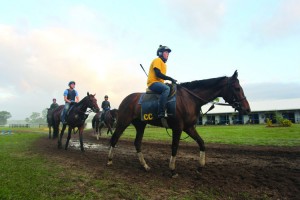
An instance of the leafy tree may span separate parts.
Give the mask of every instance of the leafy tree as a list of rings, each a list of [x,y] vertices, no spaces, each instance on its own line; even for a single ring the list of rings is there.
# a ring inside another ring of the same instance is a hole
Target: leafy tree
[[[7,119],[11,118],[11,114],[9,112],[5,111],[0,111],[0,125],[6,125],[7,123]]]
[[[46,122],[47,113],[47,109],[45,109],[41,112],[43,113],[33,112],[30,117],[29,117],[24,120],[28,123],[39,123],[41,124]]]

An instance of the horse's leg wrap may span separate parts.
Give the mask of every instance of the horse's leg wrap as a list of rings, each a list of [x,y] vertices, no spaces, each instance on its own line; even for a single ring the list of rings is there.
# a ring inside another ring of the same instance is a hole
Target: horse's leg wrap
[[[200,167],[204,167],[205,163],[205,151],[200,151],[200,155],[199,160]]]
[[[171,171],[171,177],[173,178],[177,178],[178,176],[178,175],[175,169],[176,167],[175,162],[176,164],[176,156],[171,156],[169,164],[169,167]]]
[[[107,165],[109,166],[113,164],[112,161],[113,155],[113,151],[114,147],[111,146],[109,150],[108,159]]]
[[[171,170],[175,170],[175,168],[176,156],[173,157],[172,155],[170,159],[169,167]]]
[[[149,172],[150,168],[147,164],[142,153],[143,152],[138,152],[138,154],[137,152],[138,158],[140,162],[140,163],[144,168],[147,172],[148,170]]]

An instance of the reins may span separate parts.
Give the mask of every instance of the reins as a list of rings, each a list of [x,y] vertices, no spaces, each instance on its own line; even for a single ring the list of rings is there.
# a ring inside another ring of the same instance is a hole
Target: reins
[[[206,103],[212,103],[211,107],[203,114],[202,110],[200,107],[200,111],[203,117],[205,115],[215,107],[214,105],[229,106],[233,106],[227,103],[211,102],[208,101],[200,97],[196,94],[188,89],[180,85],[176,85],[179,86],[191,95],[198,99],[199,100],[200,100]]]

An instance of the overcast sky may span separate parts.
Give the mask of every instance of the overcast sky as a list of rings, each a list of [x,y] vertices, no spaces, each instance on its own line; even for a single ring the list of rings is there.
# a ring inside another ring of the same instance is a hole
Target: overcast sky
[[[168,62],[168,75],[182,82],[232,75],[237,68],[240,82],[250,103],[257,101],[300,98],[300,1],[296,0],[149,0],[142,1],[138,0],[84,0],[31,0],[21,1],[1,1],[0,12],[0,109],[12,113],[12,119],[24,119],[30,116],[32,112],[39,112],[50,106],[53,97],[57,98],[59,104],[63,104],[63,92],[70,80],[74,80],[81,99],[89,92],[95,94],[100,105],[106,93],[113,108],[117,108],[124,97],[133,92],[143,92],[146,87],[146,76],[138,64],[142,63],[147,72],[151,62],[156,56],[156,50],[160,44],[169,46],[172,50]]]

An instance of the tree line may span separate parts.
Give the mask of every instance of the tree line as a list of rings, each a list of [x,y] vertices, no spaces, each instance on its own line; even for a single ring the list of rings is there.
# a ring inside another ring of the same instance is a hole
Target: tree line
[[[46,123],[47,119],[47,108],[43,110],[42,111],[41,113],[35,112],[32,113],[29,117],[25,118],[25,121],[28,123],[34,123],[39,124]],[[0,111],[0,125],[5,125],[7,124],[7,120],[12,117],[11,113],[7,111]]]

